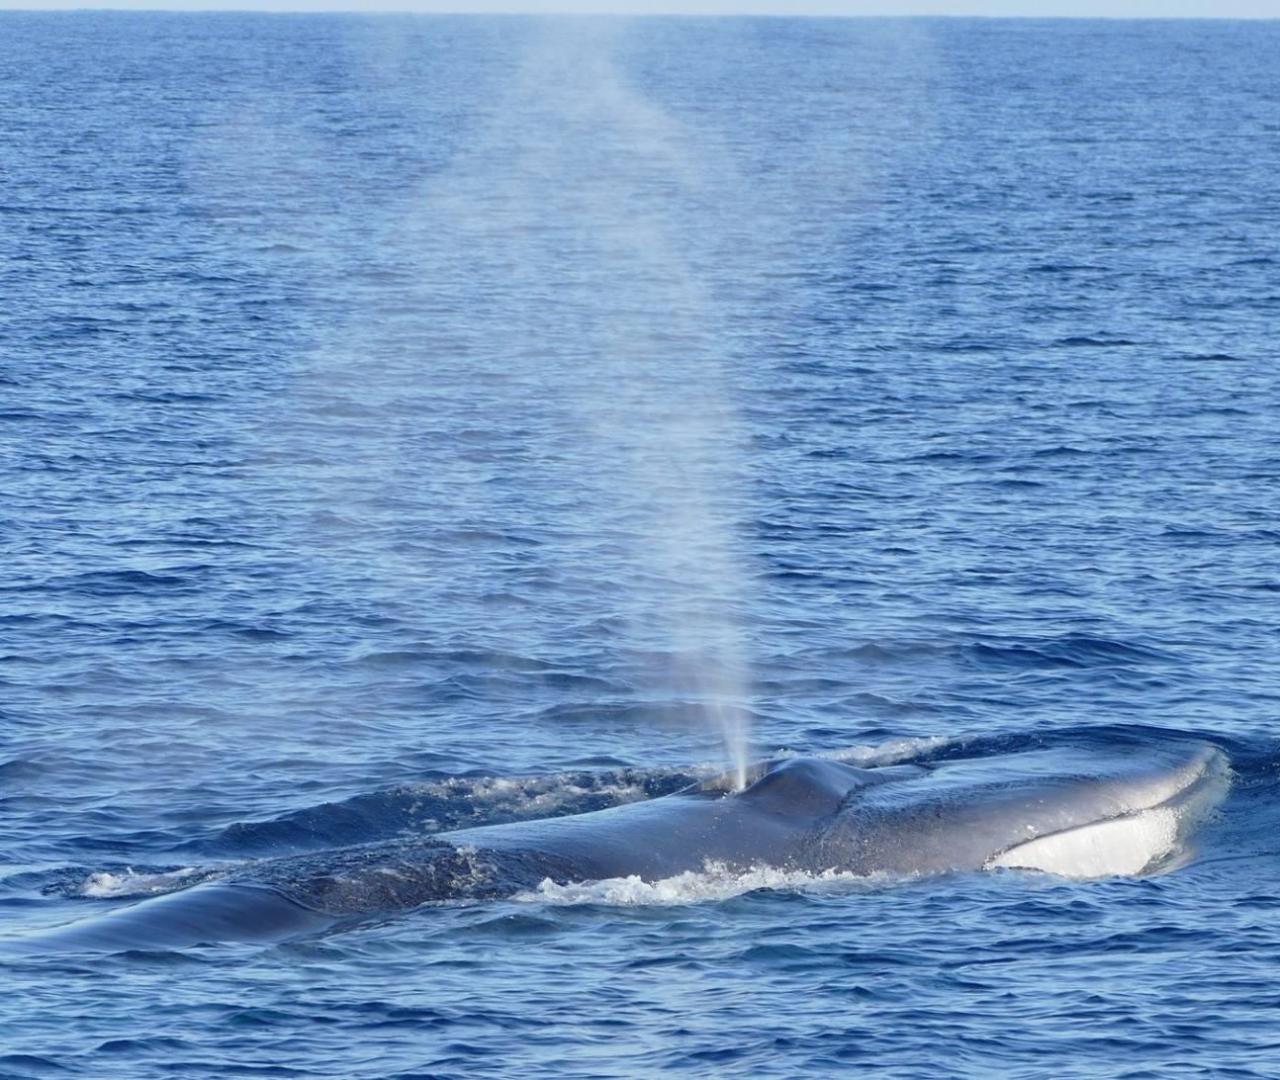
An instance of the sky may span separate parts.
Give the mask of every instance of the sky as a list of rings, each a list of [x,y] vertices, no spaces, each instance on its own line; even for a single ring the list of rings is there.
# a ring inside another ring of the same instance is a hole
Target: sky
[[[0,9],[53,10],[96,8],[178,10],[300,11],[488,12],[682,14],[943,15],[1117,17],[1280,18],[1280,0],[366,0],[112,0],[0,0]]]

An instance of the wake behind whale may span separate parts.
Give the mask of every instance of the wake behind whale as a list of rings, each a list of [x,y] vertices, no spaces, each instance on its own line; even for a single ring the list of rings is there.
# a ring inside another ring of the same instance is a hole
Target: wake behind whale
[[[224,941],[275,941],[434,902],[476,902],[618,880],[649,885],[707,871],[744,875],[891,877],[1002,869],[1036,870],[1081,878],[1147,874],[1172,867],[1186,857],[1190,835],[1227,792],[1231,773],[1225,754],[1210,745],[1180,741],[1135,752],[1061,746],[997,754],[920,756],[910,761],[856,765],[830,758],[793,758],[756,765],[746,788],[735,792],[726,777],[713,777],[655,797],[585,812],[450,829],[417,836],[265,859],[241,867],[228,875],[89,919],[5,942],[9,949],[109,951],[178,948]]]

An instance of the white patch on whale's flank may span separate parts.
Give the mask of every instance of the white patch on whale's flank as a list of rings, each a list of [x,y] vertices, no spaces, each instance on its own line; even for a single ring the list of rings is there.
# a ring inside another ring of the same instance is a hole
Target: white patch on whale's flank
[[[128,898],[157,895],[173,891],[190,885],[192,876],[201,872],[194,867],[186,867],[172,871],[159,873],[146,873],[136,872],[129,868],[119,873],[104,871],[93,873],[87,876],[78,891],[81,896],[97,899]]]
[[[539,902],[559,905],[674,906],[727,900],[751,892],[764,889],[810,892],[865,890],[888,885],[905,880],[903,876],[879,873],[863,875],[833,870],[821,872],[788,871],[762,865],[745,871],[734,871],[719,863],[709,863],[702,871],[688,872],[649,882],[636,875],[589,882],[560,884],[545,878],[537,889],[518,894],[513,898],[519,902]]]
[[[1225,756],[1208,748],[1184,767],[1135,786],[1128,801],[1127,814],[1050,834],[1017,845],[991,858],[984,867],[1035,870],[1081,879],[1139,875],[1178,864],[1190,832],[1224,799],[1232,778]]]
[[[1172,853],[1177,845],[1179,832],[1177,814],[1169,809],[1155,809],[1048,835],[1011,848],[988,862],[987,869],[1001,868],[1037,870],[1080,879],[1139,875],[1148,867]]]

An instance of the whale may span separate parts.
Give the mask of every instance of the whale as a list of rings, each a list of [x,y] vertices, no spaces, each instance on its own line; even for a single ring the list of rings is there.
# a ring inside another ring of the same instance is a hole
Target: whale
[[[1051,747],[1017,753],[867,767],[825,757],[794,757],[755,764],[739,789],[728,776],[713,777],[666,795],[585,813],[470,827],[405,839],[260,860],[179,891],[133,903],[107,914],[4,939],[6,951],[176,949],[233,942],[270,944],[433,903],[490,901],[525,894],[544,886],[630,878],[649,883],[713,868],[732,873],[770,868],[798,874],[842,874],[890,879],[1000,870],[1049,873],[1084,879],[1162,873],[1189,859],[1191,837],[1225,797],[1232,775],[1226,754],[1209,744],[1180,742],[1167,747],[1105,753],[1089,748]]]

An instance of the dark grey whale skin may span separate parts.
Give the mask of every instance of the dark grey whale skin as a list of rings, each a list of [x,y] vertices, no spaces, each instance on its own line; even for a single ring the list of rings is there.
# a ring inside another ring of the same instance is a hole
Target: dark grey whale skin
[[[489,852],[534,852],[572,864],[578,882],[633,875],[651,881],[702,868],[709,862],[742,869],[762,865],[813,870],[806,857],[807,848],[853,793],[926,775],[926,769],[911,765],[866,769],[822,759],[798,758],[757,767],[755,780],[741,793],[728,794],[722,778],[649,801],[624,805],[592,813],[440,833],[436,839]]]
[[[719,863],[732,870],[766,866],[790,871],[919,874],[982,869],[992,857],[1027,840],[1126,815],[1137,792],[1174,786],[1215,751],[1184,747],[1137,762],[1118,757],[1048,758],[1036,753],[952,762],[933,768],[912,765],[860,768],[825,759],[799,758],[757,766],[747,789],[732,794],[720,779],[651,800],[578,815],[459,830],[405,843],[368,845],[256,863],[234,879],[208,883],[125,907],[102,916],[3,942],[4,951],[82,950],[91,952],[181,948],[216,942],[270,942],[323,931],[345,921],[443,900],[482,900],[510,896],[548,879],[561,883],[630,876],[652,881]]]
[[[4,944],[6,951],[62,949],[113,951],[179,948],[223,941],[270,942],[327,929],[342,921],[439,900],[494,899],[533,887],[546,878],[565,883],[636,874],[650,880],[701,867],[710,860],[733,866],[791,865],[802,855],[803,842],[852,790],[924,774],[914,766],[865,770],[818,759],[797,759],[756,768],[757,780],[743,792],[729,795],[721,780],[696,785],[664,797],[585,814],[449,832],[412,844],[358,846],[316,856],[286,857],[257,865],[239,879],[206,883]]]
[[[79,921],[25,938],[4,941],[3,949],[11,954],[53,951],[116,952],[184,949],[200,944],[222,942],[269,943],[333,927],[335,919],[294,902],[273,889],[247,883],[209,883],[140,902],[96,918]]]

